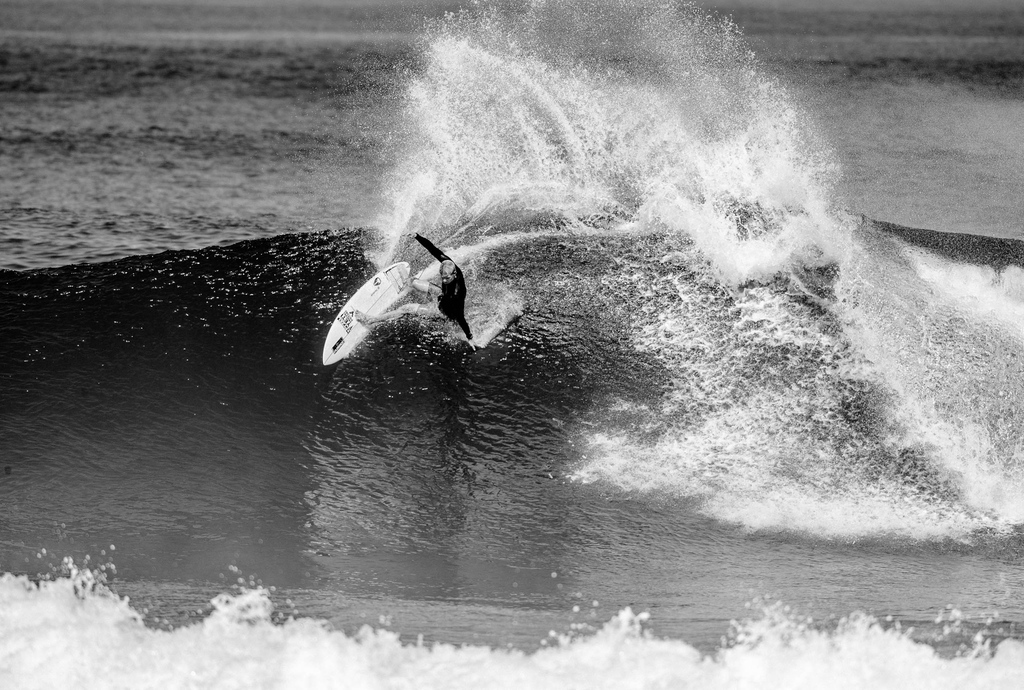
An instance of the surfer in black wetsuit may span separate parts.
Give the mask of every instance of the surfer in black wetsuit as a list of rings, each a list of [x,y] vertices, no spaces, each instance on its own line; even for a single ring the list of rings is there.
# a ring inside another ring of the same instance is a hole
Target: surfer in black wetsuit
[[[419,291],[437,297],[436,311],[430,306],[418,303],[411,303],[377,316],[371,316],[358,311],[357,318],[365,323],[374,323],[399,317],[405,314],[418,313],[429,316],[434,315],[438,312],[443,316],[458,324],[463,330],[471,347],[477,350],[471,331],[464,314],[466,294],[467,290],[463,273],[454,261],[425,238],[416,233],[415,239],[436,259],[440,262],[440,286],[433,283],[417,279],[411,280],[411,287]]]

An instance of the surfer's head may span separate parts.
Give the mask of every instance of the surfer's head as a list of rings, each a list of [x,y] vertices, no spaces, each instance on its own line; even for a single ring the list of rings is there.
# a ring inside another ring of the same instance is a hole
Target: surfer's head
[[[454,262],[450,260],[444,260],[440,266],[440,275],[442,282],[447,283],[454,279],[456,274],[456,266]]]

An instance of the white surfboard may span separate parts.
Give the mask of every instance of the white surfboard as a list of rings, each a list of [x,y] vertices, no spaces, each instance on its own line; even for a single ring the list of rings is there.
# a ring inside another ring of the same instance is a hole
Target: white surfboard
[[[410,268],[408,262],[398,262],[383,269],[372,277],[346,302],[332,324],[323,348],[323,364],[328,365],[347,357],[365,337],[370,330],[354,318],[353,311],[360,311],[370,315],[378,315],[388,310],[399,298],[403,290],[409,283]]]

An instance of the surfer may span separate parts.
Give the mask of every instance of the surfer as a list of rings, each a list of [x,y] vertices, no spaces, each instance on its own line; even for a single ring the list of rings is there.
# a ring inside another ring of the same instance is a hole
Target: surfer
[[[355,313],[358,319],[367,324],[394,319],[407,314],[419,314],[425,316],[435,316],[440,315],[453,321],[461,327],[472,349],[477,349],[469,326],[464,316],[465,302],[467,290],[463,273],[453,260],[431,243],[428,239],[416,234],[415,239],[436,259],[440,262],[440,285],[419,279],[412,279],[410,287],[437,298],[436,305],[414,302],[406,304],[394,310],[375,316],[359,312]]]

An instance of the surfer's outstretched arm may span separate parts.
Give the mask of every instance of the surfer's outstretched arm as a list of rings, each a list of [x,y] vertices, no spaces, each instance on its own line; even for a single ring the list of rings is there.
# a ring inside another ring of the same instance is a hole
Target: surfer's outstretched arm
[[[451,260],[447,255],[440,250],[427,239],[416,233],[415,238],[437,261],[442,262]]]

